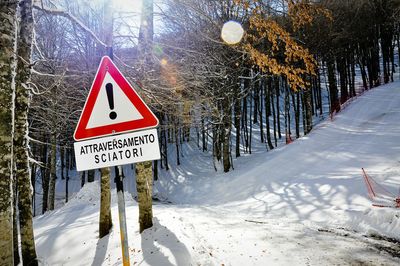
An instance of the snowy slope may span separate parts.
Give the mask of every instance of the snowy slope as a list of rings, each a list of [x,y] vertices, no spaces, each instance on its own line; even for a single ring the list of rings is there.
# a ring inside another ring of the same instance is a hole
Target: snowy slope
[[[154,209],[154,227],[139,235],[137,221],[138,211],[136,202],[126,193],[126,198],[131,265],[322,265],[345,264],[398,265],[400,253],[395,239],[381,240],[377,234],[400,239],[400,210],[391,208],[376,208],[371,206],[362,177],[361,167],[394,194],[398,194],[400,181],[400,83],[396,82],[367,92],[358,98],[332,121],[324,121],[307,136],[281,148],[268,153],[259,148],[253,155],[235,159],[235,170],[227,174],[215,173],[206,155],[186,156],[183,160],[192,161],[168,172],[162,172],[160,179],[155,185],[157,192],[167,197],[173,204],[155,204]],[[121,265],[117,208],[114,201],[112,211],[114,227],[110,235],[102,239],[98,239],[99,182],[86,185],[65,207],[36,218],[34,222],[38,253],[43,265]]]
[[[322,123],[307,136],[272,152],[266,152],[241,158],[236,163],[236,170],[228,174],[194,173],[189,174],[184,178],[179,176],[173,181],[168,178],[160,180],[172,201],[187,204],[215,205],[223,203],[223,207],[232,207],[253,216],[270,218],[283,216],[296,220],[310,220],[316,222],[346,224],[353,220],[355,226],[360,224],[356,221],[360,212],[369,211],[370,203],[361,170],[362,166],[372,176],[394,194],[399,195],[400,180],[400,83],[396,82],[367,92],[336,116],[333,121],[329,120]],[[400,219],[394,220],[393,228],[380,228],[381,232],[394,237],[400,236]],[[373,219],[378,219],[375,226],[379,227],[382,222],[381,210],[374,209],[369,215]],[[385,217],[390,222],[393,216]]]

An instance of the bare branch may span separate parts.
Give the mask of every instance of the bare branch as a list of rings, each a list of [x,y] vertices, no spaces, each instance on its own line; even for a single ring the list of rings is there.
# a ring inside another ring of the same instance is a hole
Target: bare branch
[[[89,34],[96,42],[104,47],[108,47],[107,46],[103,41],[102,42],[96,34],[73,15],[70,12],[61,10],[53,9],[48,9],[40,6],[34,5],[33,7],[38,10],[46,13],[51,15],[60,16],[64,17],[68,19],[72,22],[76,24],[79,28]]]

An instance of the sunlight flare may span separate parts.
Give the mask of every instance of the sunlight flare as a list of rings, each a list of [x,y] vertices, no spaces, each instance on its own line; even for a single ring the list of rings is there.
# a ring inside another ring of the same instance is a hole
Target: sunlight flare
[[[243,28],[241,24],[235,21],[229,21],[225,23],[224,24],[221,31],[221,38],[228,44],[236,44],[240,42],[243,36],[244,32]]]

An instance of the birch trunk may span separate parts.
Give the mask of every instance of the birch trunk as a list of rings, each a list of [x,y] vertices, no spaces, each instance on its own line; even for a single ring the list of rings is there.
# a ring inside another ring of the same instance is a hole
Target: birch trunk
[[[12,121],[13,96],[14,92],[14,75],[15,57],[16,17],[17,1],[8,1],[0,0],[0,45],[1,49],[0,56],[0,262],[4,265],[13,265],[13,208],[12,177],[12,139],[13,132]]]
[[[30,81],[30,68],[33,27],[32,0],[22,0],[20,3],[20,17],[21,17],[18,42],[18,60],[17,67],[16,90],[15,111],[14,158],[16,166],[17,186],[19,193],[19,218],[21,241],[21,250],[23,265],[38,265],[35,247],[32,217],[32,188],[30,174],[28,147],[28,114],[30,94],[29,96],[28,82]]]
[[[14,266],[16,266],[20,264],[19,244],[18,215],[18,207],[17,209],[18,203],[17,182],[15,174],[15,170],[14,168],[13,177],[13,196],[14,194],[13,203],[14,204],[13,211],[13,236],[14,262]]]

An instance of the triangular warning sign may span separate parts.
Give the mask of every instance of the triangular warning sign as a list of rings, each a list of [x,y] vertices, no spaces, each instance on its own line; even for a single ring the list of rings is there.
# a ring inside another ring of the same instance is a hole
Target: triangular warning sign
[[[137,130],[155,127],[158,125],[158,119],[140,97],[113,63],[109,57],[105,56],[102,59],[85,104],[75,131],[74,136],[75,141],[119,133]]]

